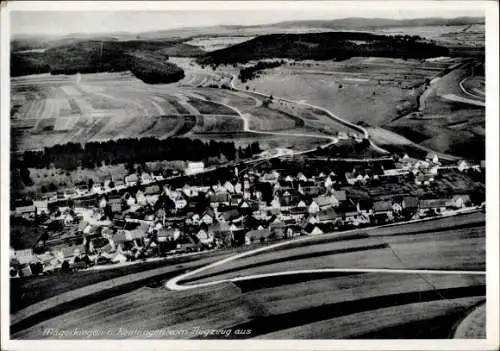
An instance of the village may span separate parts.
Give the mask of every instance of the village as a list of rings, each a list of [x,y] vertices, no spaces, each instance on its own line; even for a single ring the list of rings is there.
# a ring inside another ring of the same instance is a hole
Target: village
[[[287,240],[306,235],[313,235],[436,217],[456,215],[484,208],[484,197],[454,189],[448,197],[439,196],[435,182],[450,182],[451,177],[474,178],[484,182],[484,161],[479,165],[472,165],[463,160],[453,164],[443,165],[436,154],[430,152],[424,161],[405,156],[399,157],[387,168],[376,163],[368,167],[356,167],[343,173],[328,166],[298,171],[250,168],[241,173],[235,168],[230,179],[215,184],[191,185],[187,182],[181,187],[172,187],[162,176],[148,173],[130,174],[123,179],[110,179],[101,184],[65,190],[16,208],[10,217],[37,224],[43,233],[28,247],[11,247],[11,277],[16,277],[109,266],[171,255],[177,255],[249,245],[258,245],[279,240]],[[395,190],[391,186],[405,183],[428,190],[421,197]],[[203,162],[190,162],[185,170],[186,179],[205,171]],[[368,190],[366,196],[358,195],[362,189]]]

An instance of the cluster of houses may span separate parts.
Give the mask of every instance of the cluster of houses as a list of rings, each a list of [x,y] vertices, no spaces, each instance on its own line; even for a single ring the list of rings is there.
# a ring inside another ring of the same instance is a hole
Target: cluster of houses
[[[80,266],[90,264],[121,262],[156,255],[196,251],[276,240],[304,235],[315,235],[333,231],[405,220],[452,214],[471,207],[471,200],[468,194],[459,194],[447,199],[420,199],[412,196],[394,197],[389,200],[361,199],[349,196],[349,184],[366,181],[369,177],[398,175],[397,170],[425,172],[430,175],[439,164],[437,157],[423,161],[415,161],[405,157],[401,161],[401,166],[375,174],[358,170],[354,174],[346,173],[344,179],[333,172],[323,172],[309,177],[302,173],[284,175],[274,170],[263,172],[252,170],[225,182],[206,186],[193,186],[188,184],[173,190],[169,185],[161,186],[145,176],[137,190],[102,194],[96,199],[75,201],[73,207],[52,209],[39,203],[31,205],[34,212],[46,211],[49,218],[46,223],[47,233],[34,247],[19,253],[15,250],[12,257],[25,269],[27,264],[35,262],[49,270],[61,263]],[[125,184],[137,185],[137,174],[125,177]],[[59,225],[59,230],[50,230],[54,222]],[[19,274],[23,269],[17,269],[15,274]]]

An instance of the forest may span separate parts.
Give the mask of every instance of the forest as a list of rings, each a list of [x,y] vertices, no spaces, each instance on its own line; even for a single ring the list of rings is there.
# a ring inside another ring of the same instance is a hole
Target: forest
[[[140,79],[147,83],[169,83],[178,81],[184,77],[184,72],[180,67],[168,61],[168,53],[181,44],[174,42],[155,42],[133,41],[124,42],[102,41],[83,41],[49,48],[45,51],[39,52],[11,52],[11,76],[18,76],[43,73],[60,74],[111,72],[130,71]],[[182,44],[184,48],[187,44]]]
[[[293,34],[273,34],[260,36],[248,41],[222,49],[207,53],[197,59],[198,63],[208,65],[213,65],[243,63],[253,60],[284,58],[299,60],[344,60],[355,56],[370,57],[418,58],[416,59],[443,56],[448,56],[448,49],[426,41],[417,36],[403,35],[381,35],[359,32],[325,32],[321,33]]]
[[[68,170],[73,170],[78,167],[89,168],[94,168],[103,164],[138,163],[163,160],[178,160],[201,161],[212,157],[224,158],[230,161],[239,158],[247,158],[261,152],[260,145],[256,141],[244,148],[236,148],[234,142],[218,142],[213,140],[206,142],[197,139],[181,138],[174,138],[160,139],[149,137],[150,138],[112,140],[104,142],[89,142],[84,145],[77,143],[70,143],[46,148],[42,151],[25,151],[21,160],[13,160],[12,168],[46,168],[52,165],[57,168]]]

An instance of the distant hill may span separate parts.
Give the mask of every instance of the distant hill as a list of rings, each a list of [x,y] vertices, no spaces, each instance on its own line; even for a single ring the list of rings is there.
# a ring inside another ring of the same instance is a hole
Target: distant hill
[[[405,19],[400,20],[380,18],[363,18],[354,17],[349,18],[330,20],[293,21],[280,22],[273,25],[283,27],[295,27],[299,26],[308,27],[318,27],[336,29],[358,29],[362,30],[367,29],[383,28],[402,27],[429,26],[451,26],[477,24],[485,24],[485,17],[471,17],[443,18],[427,18]]]
[[[330,59],[341,60],[356,56],[366,56],[404,58],[424,58],[440,56],[445,56],[449,53],[447,48],[423,41],[419,36],[389,36],[358,32],[326,32],[324,33],[294,34],[278,34],[264,35],[242,43],[226,48],[207,53],[198,59],[198,63],[214,65],[223,64],[242,63],[254,60],[277,58],[285,58],[301,60],[311,59],[318,60],[325,60]]]
[[[53,46],[41,52],[11,52],[11,76],[17,76],[41,73],[61,74],[90,73],[116,71],[125,71],[129,70],[139,78],[148,83],[169,83],[184,78],[184,71],[173,63],[168,62],[169,52],[181,56],[181,52],[198,56],[204,52],[200,49],[184,43],[164,41],[107,41],[85,40],[57,46]]]

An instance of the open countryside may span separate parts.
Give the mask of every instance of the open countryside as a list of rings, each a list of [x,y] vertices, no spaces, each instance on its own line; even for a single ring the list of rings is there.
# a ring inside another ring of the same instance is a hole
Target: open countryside
[[[10,298],[10,338],[19,340],[70,339],[477,339],[485,338],[486,268],[485,102],[484,17],[393,19],[350,18],[324,21],[297,21],[251,26],[182,28],[107,37],[11,38],[11,81]]]

